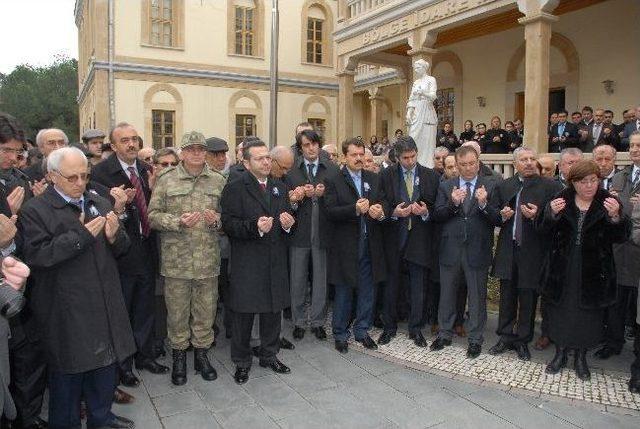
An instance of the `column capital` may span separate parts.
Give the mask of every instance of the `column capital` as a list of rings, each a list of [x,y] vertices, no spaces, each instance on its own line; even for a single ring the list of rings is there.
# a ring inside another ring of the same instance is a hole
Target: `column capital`
[[[439,51],[436,49],[424,47],[419,47],[421,48],[413,49],[407,51],[407,54],[412,57],[420,56],[424,56],[426,55],[428,56],[436,54]]]
[[[536,22],[541,21],[551,23],[556,22],[560,19],[556,16],[545,12],[539,12],[534,14],[525,16],[517,20],[521,25],[525,25]]]

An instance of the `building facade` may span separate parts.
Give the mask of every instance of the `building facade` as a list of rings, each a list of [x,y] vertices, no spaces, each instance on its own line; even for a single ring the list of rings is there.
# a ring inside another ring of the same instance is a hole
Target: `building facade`
[[[441,121],[450,120],[459,133],[466,119],[486,123],[496,114],[504,120],[524,119],[526,144],[545,150],[548,113],[564,107],[571,113],[585,105],[614,110],[616,122],[622,122],[622,111],[640,103],[640,63],[636,44],[640,37],[640,0],[280,0],[279,94],[277,144],[291,144],[294,126],[301,121],[312,122],[330,143],[352,136],[391,135],[395,129],[404,129],[405,107],[412,80],[412,64],[419,59],[427,60],[438,83],[437,110]],[[147,145],[158,147],[173,145],[183,132],[193,129],[225,138],[232,144],[253,133],[268,142],[271,0],[77,0],[75,13],[79,34],[80,131],[95,127],[106,129],[123,119],[137,126]]]
[[[640,38],[640,1],[629,0],[339,0],[338,24],[334,36],[339,86],[338,139],[353,135],[384,135],[404,126],[405,107],[412,80],[412,63],[419,59],[427,60],[438,83],[437,109],[440,120],[450,119],[459,134],[466,119],[488,123],[494,114],[503,120],[524,119],[526,144],[546,152],[548,112],[565,107],[570,113],[586,105],[614,111],[616,123],[622,122],[622,111],[640,103],[640,58],[637,54],[637,42]]]
[[[162,147],[175,145],[185,131],[194,130],[226,139],[232,146],[246,135],[257,135],[268,143],[271,0],[76,0],[75,14],[79,37],[79,89],[80,133],[89,128],[107,129],[121,121],[127,121],[138,129],[146,146]],[[337,86],[334,69],[335,59],[332,37],[337,17],[337,3],[333,0],[281,0],[280,4],[279,81],[277,144],[292,144],[295,124],[310,121],[323,133],[327,142],[336,140]]]

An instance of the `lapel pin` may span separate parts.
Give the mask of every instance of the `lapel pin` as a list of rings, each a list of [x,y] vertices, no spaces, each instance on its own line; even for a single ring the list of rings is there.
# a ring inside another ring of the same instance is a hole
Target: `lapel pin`
[[[280,196],[279,195],[279,191],[277,187],[273,187],[272,194],[276,197]]]

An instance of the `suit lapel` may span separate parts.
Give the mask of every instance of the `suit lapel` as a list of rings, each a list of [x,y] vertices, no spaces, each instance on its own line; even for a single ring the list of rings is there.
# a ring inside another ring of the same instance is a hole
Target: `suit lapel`
[[[258,181],[251,173],[247,172],[245,174],[245,186],[249,194],[255,199],[256,199],[263,209],[268,213],[270,212],[265,193],[261,188]]]

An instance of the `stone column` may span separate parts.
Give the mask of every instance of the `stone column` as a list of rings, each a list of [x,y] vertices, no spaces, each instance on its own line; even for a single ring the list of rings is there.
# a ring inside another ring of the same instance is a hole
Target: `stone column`
[[[337,74],[339,86],[338,99],[338,128],[337,139],[338,148],[345,139],[354,137],[353,134],[353,117],[352,113],[353,95],[355,71],[345,70]]]
[[[370,120],[370,136],[366,136],[367,139],[374,135],[376,135],[381,141],[382,135],[382,121],[383,97],[379,94],[379,90],[378,86],[368,90],[369,94],[371,119]]]
[[[539,152],[546,152],[548,148],[548,132],[547,128],[548,118],[548,104],[550,75],[550,43],[552,30],[551,26],[558,18],[546,12],[539,12],[519,19],[519,23],[525,26],[525,44],[526,48],[525,61],[525,94],[524,145],[534,148]]]

